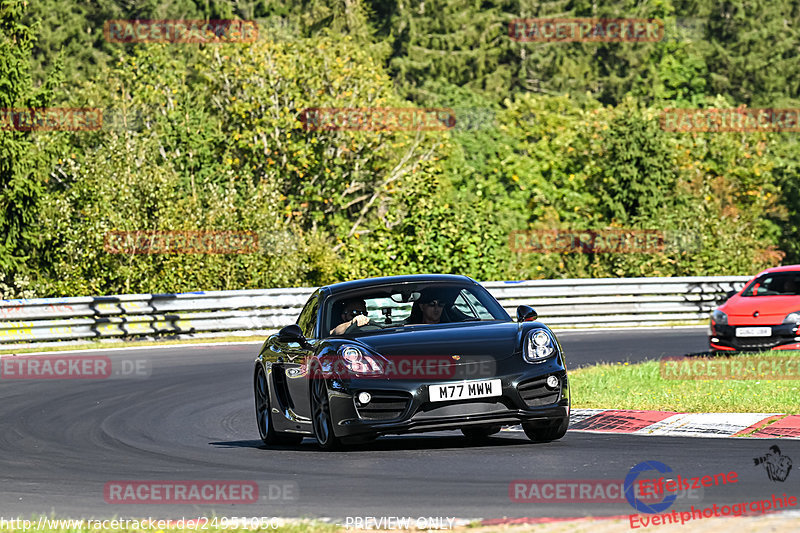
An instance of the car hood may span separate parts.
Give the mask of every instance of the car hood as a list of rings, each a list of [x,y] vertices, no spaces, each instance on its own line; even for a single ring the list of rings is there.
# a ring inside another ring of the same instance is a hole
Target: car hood
[[[385,357],[400,356],[460,356],[467,360],[491,358],[497,360],[512,356],[521,349],[519,326],[512,322],[483,322],[481,323],[461,323],[441,325],[417,325],[373,333],[357,337],[356,340]]]
[[[730,325],[773,325],[780,324],[789,313],[800,310],[800,296],[764,296],[744,297],[736,295],[718,309],[730,317],[728,321]]]

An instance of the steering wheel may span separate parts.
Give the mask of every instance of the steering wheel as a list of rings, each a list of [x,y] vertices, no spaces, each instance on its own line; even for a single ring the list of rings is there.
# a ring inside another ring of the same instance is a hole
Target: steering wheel
[[[375,331],[380,329],[384,329],[382,325],[375,321],[371,319],[368,323],[363,326],[359,326],[356,324],[352,324],[345,330],[345,334],[352,333],[358,331],[364,332],[369,331]]]

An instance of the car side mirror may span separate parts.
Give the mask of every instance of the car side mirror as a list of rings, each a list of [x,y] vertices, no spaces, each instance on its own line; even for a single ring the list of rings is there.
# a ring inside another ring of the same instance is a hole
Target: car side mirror
[[[295,342],[305,346],[306,340],[300,327],[296,324],[291,324],[279,330],[278,335],[279,340],[284,343],[288,343]]]
[[[518,322],[532,321],[537,319],[538,315],[534,309],[529,306],[523,305],[519,305],[516,311],[517,321]]]

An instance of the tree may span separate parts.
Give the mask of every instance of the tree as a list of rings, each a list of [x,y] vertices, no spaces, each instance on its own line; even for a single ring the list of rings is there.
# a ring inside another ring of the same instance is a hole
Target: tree
[[[705,54],[709,73],[709,84],[713,94],[725,94],[732,103],[743,103],[755,107],[780,107],[794,102],[795,107],[800,96],[800,56],[798,52],[798,42],[800,38],[800,6],[792,0],[778,0],[767,3],[752,2],[744,0],[729,0],[724,2],[713,2],[706,11],[708,18],[706,48]]]
[[[47,153],[37,146],[37,131],[15,131],[10,114],[6,113],[3,118],[4,127],[0,134],[0,276],[13,286],[15,277],[25,274],[27,257],[35,237],[30,228],[36,220],[43,187],[42,175]],[[38,87],[33,84],[30,71],[31,51],[35,41],[35,28],[22,23],[27,3],[20,0],[0,0],[0,109],[45,107],[52,101],[54,89],[60,80],[60,68],[57,63],[44,84]]]

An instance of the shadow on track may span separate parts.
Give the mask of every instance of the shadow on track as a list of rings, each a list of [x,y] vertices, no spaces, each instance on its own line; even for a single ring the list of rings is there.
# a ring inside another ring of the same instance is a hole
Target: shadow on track
[[[514,446],[540,446],[562,442],[556,441],[549,443],[533,443],[525,436],[506,435],[500,436],[492,436],[481,442],[473,442],[462,436],[417,436],[393,435],[381,437],[371,442],[347,445],[340,451],[346,452],[403,451],[429,450],[496,448]],[[255,448],[277,452],[324,452],[317,447],[313,438],[307,436],[299,446],[267,446],[259,440],[248,440],[209,442],[210,445],[221,448]]]

